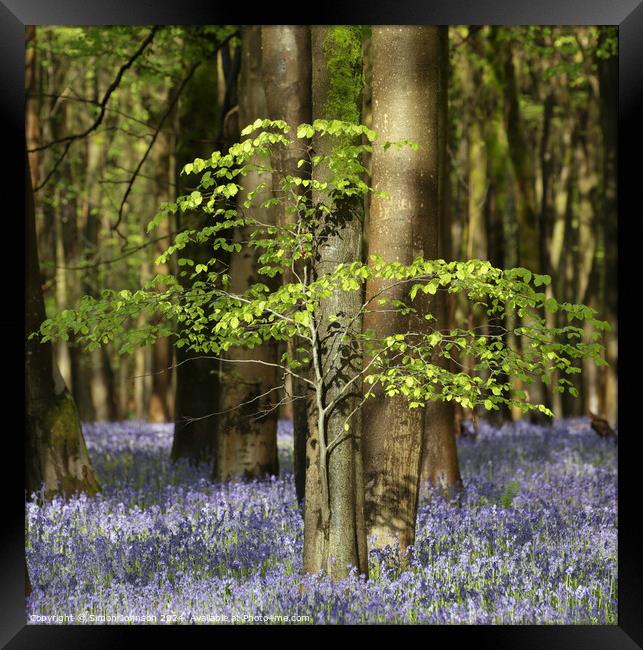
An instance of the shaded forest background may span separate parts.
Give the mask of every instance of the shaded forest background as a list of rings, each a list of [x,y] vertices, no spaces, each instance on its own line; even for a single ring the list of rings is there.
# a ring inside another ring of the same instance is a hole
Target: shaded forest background
[[[452,259],[486,258],[497,267],[522,266],[553,277],[549,290],[561,301],[586,303],[613,326],[604,339],[607,366],[596,367],[589,361],[582,375],[573,375],[580,399],[551,392],[548,385],[538,386],[543,401],[561,418],[594,412],[617,422],[617,269],[616,123],[618,70],[615,27],[457,27],[449,28],[448,228],[443,244]],[[194,27],[39,27],[27,29],[27,142],[35,201],[42,288],[48,317],[77,305],[83,293],[98,296],[103,288],[135,290],[157,273],[172,270],[155,265],[155,260],[185,223],[165,221],[150,237],[145,230],[161,204],[189,191],[190,179],[178,174],[184,164],[239,140],[239,75],[242,54],[239,26]],[[217,411],[221,369],[212,359],[184,363],[187,353],[173,349],[167,338],[129,355],[118,354],[119,341],[90,353],[60,340],[54,344],[57,363],[84,421],[135,419],[172,422],[178,411],[199,417]],[[370,33],[364,28],[362,122],[371,126]],[[485,327],[483,317],[473,310],[462,314],[472,327]],[[451,309],[463,311],[464,304],[452,303]]]

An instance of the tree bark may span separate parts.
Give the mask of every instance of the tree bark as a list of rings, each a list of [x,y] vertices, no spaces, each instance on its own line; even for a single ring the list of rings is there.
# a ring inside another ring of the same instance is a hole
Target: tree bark
[[[369,254],[378,254],[386,260],[408,264],[419,255],[430,260],[438,257],[440,230],[439,182],[440,178],[439,134],[440,125],[439,106],[441,44],[440,27],[378,27],[373,29],[373,127],[383,141],[412,140],[420,146],[418,150],[375,147],[372,158],[372,178],[375,191],[386,191],[391,198],[372,197],[369,232]],[[402,397],[386,398],[379,394],[366,402],[364,409],[365,432],[364,453],[366,495],[366,520],[369,538],[375,536],[375,546],[398,545],[403,550],[414,542],[425,420],[423,409],[409,410],[407,401]],[[427,312],[437,314],[437,300],[430,301],[423,294],[413,302],[419,316],[379,311],[375,307],[365,313],[364,327],[373,331],[377,338],[411,330],[429,331],[429,323],[422,316]],[[406,290],[401,287],[385,290],[389,282],[375,279],[367,282],[366,299],[381,291],[383,299],[404,299]],[[454,433],[445,420],[450,417],[436,405],[437,413],[430,413],[432,432],[437,436],[432,445],[437,452],[438,438]]]
[[[359,381],[354,381],[353,388],[340,397],[345,383],[361,371],[362,359],[337,334],[344,327],[349,337],[361,330],[361,319],[356,318],[362,298],[359,292],[335,291],[332,296],[321,301],[319,313],[315,317],[315,342],[313,352],[317,386],[315,407],[310,409],[311,417],[307,450],[306,493],[304,519],[304,570],[310,574],[323,569],[335,579],[347,576],[352,565],[361,573],[368,573],[363,504],[363,474],[361,452],[361,419],[359,415],[351,420],[349,433],[344,430],[345,419],[361,401],[361,386]],[[340,58],[340,70],[329,67],[329,54],[335,44],[336,30],[342,30],[350,46],[361,44],[355,27],[312,27],[312,56],[313,118],[359,120],[359,95],[361,83],[361,59]],[[347,210],[347,206],[340,206],[334,215],[326,220],[315,238],[316,243],[315,276],[332,272],[338,264],[361,259],[361,222]],[[335,80],[340,76],[357,80],[350,94],[338,93]],[[313,142],[314,151],[327,156],[334,145],[329,139],[317,137]],[[314,177],[321,182],[330,177],[327,166],[316,167]],[[329,316],[338,315],[337,326],[331,324]],[[323,201],[325,196],[313,195],[314,203]],[[322,406],[330,409],[325,416],[320,410]],[[330,453],[326,449],[335,442],[335,446]],[[338,400],[335,406],[331,408],[332,400]]]
[[[222,414],[213,479],[220,481],[236,478],[259,478],[278,474],[276,388],[278,384],[277,368],[261,364],[232,362],[253,360],[274,364],[278,362],[276,342],[268,342],[253,349],[233,348],[228,353],[229,362],[222,384],[221,410]],[[239,124],[242,128],[266,114],[266,103],[261,74],[261,28],[257,26],[242,27],[242,55],[239,85]],[[231,291],[240,295],[261,278],[258,274],[260,252],[244,246],[241,252],[232,255],[230,263]],[[266,182],[270,194],[271,178],[269,174],[252,171],[240,178],[239,206],[242,206],[248,192],[253,190],[262,182]],[[244,209],[243,215],[269,224],[274,222],[274,211],[255,207]],[[238,229],[235,234],[236,240],[241,242],[249,240],[252,227]],[[255,203],[259,200],[266,197],[256,197]]]
[[[296,128],[299,124],[312,122],[311,103],[311,59],[310,28],[306,26],[286,25],[263,26],[261,30],[262,50],[262,59],[267,115],[271,119],[283,119],[289,125],[292,134],[296,133]],[[306,464],[306,442],[308,434],[308,416],[306,402],[307,387],[301,380],[291,375],[290,383],[294,400],[292,404],[293,420],[294,471],[297,499],[300,504],[304,500]],[[301,141],[296,141],[289,147],[280,147],[273,156],[272,165],[278,171],[273,181],[277,187],[280,178],[286,175],[301,175],[304,170],[297,168],[297,162],[301,156]],[[285,212],[285,206],[281,205],[277,208],[276,220],[279,225],[286,225],[296,217]],[[291,340],[288,344],[288,353],[295,358],[294,344]]]
[[[30,334],[38,330],[45,317],[45,312],[41,289],[36,236],[34,202],[28,158],[25,152],[26,234],[26,345],[25,375],[26,401],[26,486],[28,498],[44,484],[46,495],[61,493],[68,495],[80,490],[92,494],[100,490],[86,447],[74,402],[61,377],[53,358],[52,346],[49,342],[41,343],[35,338],[29,338]]]

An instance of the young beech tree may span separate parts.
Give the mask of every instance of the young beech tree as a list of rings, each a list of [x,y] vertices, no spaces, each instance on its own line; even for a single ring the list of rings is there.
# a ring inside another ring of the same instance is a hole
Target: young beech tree
[[[137,292],[105,290],[99,300],[85,296],[78,307],[42,324],[41,334],[44,341],[74,333],[89,348],[119,338],[124,352],[170,332],[172,323],[182,323],[174,332],[177,346],[219,359],[232,348],[254,349],[269,341],[296,340],[297,359],[286,352],[273,363],[280,373],[291,372],[307,389],[319,461],[307,466],[306,500],[319,504],[318,521],[305,517],[305,536],[321,529],[328,543],[315,544],[304,570],[326,569],[335,577],[345,576],[351,564],[366,573],[357,534],[365,528],[361,503],[364,487],[347,460],[348,450],[360,449],[356,435],[362,405],[377,393],[384,398],[403,396],[410,411],[423,408],[429,401],[442,400],[497,409],[501,404],[550,413],[546,407],[530,402],[527,390],[514,388],[504,377],[518,376],[526,387],[534,377],[550,377],[555,367],[561,371],[557,391],[574,390],[565,375],[579,371],[579,365],[586,356],[601,364],[599,338],[606,327],[587,306],[558,302],[542,292],[551,279],[522,268],[501,270],[482,260],[455,262],[418,257],[410,262],[388,262],[380,258],[336,262],[327,252],[345,225],[347,212],[370,191],[361,160],[377,137],[368,127],[334,120],[301,124],[294,134],[285,122],[265,119],[244,128],[242,142],[185,166],[183,173],[199,175],[194,192],[162,207],[149,229],[177,211],[201,209],[208,217],[207,227],[178,234],[162,257],[182,253],[190,242],[209,242],[214,254],[223,247],[237,256],[246,246],[258,252],[257,281],[240,293],[233,291],[228,274],[202,263],[193,265],[193,282],[188,288],[171,277],[156,276]],[[506,345],[501,326],[481,332],[455,326],[440,330],[433,315],[424,311],[424,297],[439,291],[462,295],[492,315],[517,312],[523,324],[512,333],[523,342],[519,350]],[[297,168],[309,168],[311,174],[285,176],[273,196],[265,199],[263,182],[252,190],[239,181],[252,172],[270,172],[268,157],[274,149],[311,138],[317,147],[304,147]],[[415,329],[412,317],[397,332],[379,336],[372,330],[355,326],[372,306],[423,319],[429,326]],[[274,225],[263,222],[254,206],[267,211],[283,201],[297,218],[290,224]],[[376,293],[364,298],[365,284],[379,278],[390,286],[405,288],[393,300]],[[337,514],[337,508],[347,510],[341,499],[350,498],[355,524],[350,538],[334,528],[346,524]],[[145,311],[165,317],[137,331],[126,329],[129,322]],[[541,308],[565,313],[569,322],[560,327],[548,327],[540,314]],[[232,228],[243,228],[250,233],[247,241],[235,241],[225,234]],[[457,370],[435,361],[438,357],[457,359]],[[293,281],[275,286],[271,280],[288,272]],[[591,333],[591,340],[583,341],[583,320]],[[310,195],[298,192],[301,185],[312,190]]]
[[[312,350],[312,375],[316,388],[309,400],[309,432],[306,450],[306,495],[304,507],[304,570],[313,574],[323,569],[335,576],[345,576],[348,566],[353,565],[363,574],[368,570],[365,522],[362,453],[362,421],[359,407],[362,396],[362,351],[356,342],[362,328],[362,292],[332,287],[320,297],[310,331]],[[313,239],[312,264],[301,269],[310,284],[331,275],[337,267],[362,259],[363,202],[358,192],[333,196],[335,168],[333,157],[335,149],[350,151],[359,141],[360,132],[346,128],[344,134],[339,131],[329,139],[323,129],[311,132],[313,157],[311,174],[312,206],[327,206],[329,210],[325,218],[303,218]],[[352,26],[320,27],[311,27],[313,117],[330,116],[348,126],[360,122],[362,54],[361,28]],[[347,425],[351,433],[350,438],[343,435]],[[353,172],[350,164],[345,171]]]

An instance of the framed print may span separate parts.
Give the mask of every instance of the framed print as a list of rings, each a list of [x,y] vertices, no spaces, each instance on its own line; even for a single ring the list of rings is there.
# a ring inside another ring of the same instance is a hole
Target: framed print
[[[25,289],[7,272],[6,351],[25,372],[25,415],[6,432],[2,637],[7,648],[129,645],[150,631],[274,633],[277,625],[325,628],[431,625],[431,639],[471,639],[494,648],[552,647],[635,648],[643,644],[637,469],[638,438],[626,415],[636,413],[636,373],[636,320],[625,312],[637,299],[636,233],[639,177],[643,8],[639,0],[447,3],[305,7],[291,26],[269,6],[246,8],[167,0],[156,5],[2,0],[0,42],[7,169],[5,198],[17,198],[18,209],[7,209],[5,251],[24,241]],[[10,369],[9,391],[21,384]]]

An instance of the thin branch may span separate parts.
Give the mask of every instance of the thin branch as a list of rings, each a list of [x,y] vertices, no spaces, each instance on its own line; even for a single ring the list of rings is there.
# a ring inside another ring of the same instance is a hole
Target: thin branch
[[[30,153],[35,152],[49,148],[57,144],[70,143],[78,139],[82,139],[98,128],[102,122],[105,114],[107,104],[112,94],[118,87],[124,74],[142,54],[154,38],[160,27],[155,25],[136,51],[130,58],[119,70],[115,78],[108,88],[102,99],[98,104],[101,109],[99,114],[93,124],[84,131],[57,139],[29,150]]]
[[[59,144],[65,143],[65,147],[51,169],[42,182],[35,187],[33,191],[36,192],[43,188],[52,177],[66,156],[73,142],[77,140],[85,137],[98,128],[102,122],[104,117],[109,99],[111,95],[117,88],[124,74],[133,64],[152,41],[159,28],[158,26],[154,26],[139,48],[119,70],[116,77],[107,90],[99,105],[101,109],[98,116],[92,125],[82,132],[61,138],[55,140],[51,142],[29,150],[29,152],[34,152],[46,149]]]
[[[350,431],[344,431],[332,441],[329,444],[327,450],[328,457],[336,446],[337,446],[343,441],[351,437],[352,433]],[[352,416],[359,410],[360,410],[370,395],[374,393],[372,388],[367,392],[362,399],[358,404],[347,416],[344,421],[345,426]]]
[[[468,42],[470,38],[483,29],[483,26],[475,25],[471,25],[473,26],[469,26],[469,30],[468,35],[452,46],[452,49],[457,49]]]
[[[329,413],[334,407],[343,397],[346,393],[347,389],[356,381],[366,375],[367,372],[372,365],[385,353],[393,346],[390,344],[378,352],[361,371],[357,373],[347,382],[343,385],[337,395],[328,403],[324,409],[324,413]]]
[[[277,390],[281,390],[285,386],[281,385],[272,388],[262,394],[250,399],[230,408],[217,412],[210,413],[205,415],[196,417],[188,416],[184,416],[184,421],[193,422],[203,420],[214,416],[223,415],[239,409],[269,395],[271,393]],[[248,415],[247,417],[252,417],[253,415],[257,415],[261,413],[261,411],[256,412],[256,413]]]
[[[27,97],[42,97],[53,98],[59,100],[75,101],[81,103],[85,103],[100,107],[100,101],[98,100],[76,96],[62,94],[44,93],[29,93]],[[134,117],[118,109],[111,107],[106,107],[105,110],[119,115],[129,120],[145,126],[149,126],[148,122]]]
[[[101,265],[109,265],[128,257],[141,250],[153,244],[173,236],[169,234],[148,241],[145,243],[135,247],[114,258],[103,260],[99,259],[92,263],[75,266],[54,266],[58,269],[75,270],[83,270],[95,268]]]
[[[299,325],[293,319],[269,308],[264,306],[264,310],[280,319],[292,324],[296,326]],[[229,293],[221,289],[216,291],[219,293],[230,298],[235,299],[247,304],[252,304],[252,301],[242,297],[238,295]],[[302,334],[298,334],[303,338],[312,343],[312,339]]]
[[[37,192],[45,186],[55,173],[58,168],[66,156],[73,141],[66,142],[66,144],[64,149],[62,153],[58,158],[49,172],[45,177],[41,183],[40,183],[33,189],[34,193]]]
[[[143,156],[134,171],[130,179],[119,208],[116,222],[111,227],[112,230],[117,232],[123,238],[118,229],[122,219],[124,206],[131,191],[134,183],[154,144],[162,128],[165,121],[176,104],[183,90],[201,63],[199,60],[197,63],[193,65],[179,87],[158,124],[150,142]]]

